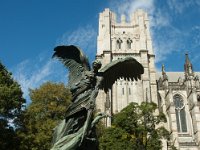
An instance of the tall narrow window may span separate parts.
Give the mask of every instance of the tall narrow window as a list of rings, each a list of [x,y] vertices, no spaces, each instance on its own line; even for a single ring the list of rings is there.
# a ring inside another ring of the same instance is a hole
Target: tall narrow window
[[[119,38],[117,41],[117,49],[121,49],[121,46],[123,41]]]
[[[187,127],[186,118],[185,107],[182,97],[179,95],[177,94],[173,97],[174,101],[176,116],[177,126],[178,132],[187,132]]]
[[[129,88],[129,95],[131,95],[131,88]]]
[[[124,88],[122,88],[122,95],[124,95]]]
[[[127,43],[127,48],[130,49],[131,49],[131,45],[132,41],[130,38],[128,38]]]

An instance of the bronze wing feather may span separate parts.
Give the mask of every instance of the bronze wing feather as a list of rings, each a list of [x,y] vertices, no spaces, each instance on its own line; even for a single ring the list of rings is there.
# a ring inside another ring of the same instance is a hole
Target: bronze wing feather
[[[82,73],[85,71],[89,71],[90,69],[90,67],[89,62],[87,58],[84,54],[81,49],[76,46],[72,45],[68,46],[58,46],[54,48],[55,53],[54,53],[52,57],[54,58],[55,57],[59,59],[69,70],[69,77],[68,84],[69,86],[74,84],[78,82],[82,79]]]
[[[113,61],[104,67],[105,68],[100,69],[99,74],[104,77],[103,78],[101,85],[101,89],[104,89],[105,93],[106,92],[113,87],[112,86],[117,79],[124,78],[124,79],[133,81],[134,79],[136,80],[141,79],[141,74],[145,73],[144,72],[144,68],[143,67],[138,61],[131,57],[127,57],[123,59],[120,59]]]

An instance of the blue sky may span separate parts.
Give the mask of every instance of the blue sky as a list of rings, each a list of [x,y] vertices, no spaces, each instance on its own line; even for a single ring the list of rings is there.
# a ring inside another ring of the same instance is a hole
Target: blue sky
[[[123,14],[127,15],[135,11],[136,9],[141,8],[148,12],[151,26],[151,32],[153,43],[154,51],[156,55],[156,67],[158,71],[164,63],[166,67],[166,71],[183,71],[184,55],[187,51],[195,71],[200,71],[200,52],[200,0],[165,0],[106,0],[60,0],[56,1],[50,0],[20,0],[16,1],[12,0],[0,0],[0,61],[13,73],[13,77],[19,82],[24,92],[24,97],[28,99],[28,88],[36,88],[46,81],[67,82],[66,69],[58,61],[50,59],[53,53],[53,49],[56,45],[67,44],[75,44],[81,47],[89,57],[90,61],[94,60],[96,51],[96,41],[98,33],[98,16],[105,8],[109,8],[117,14]]]

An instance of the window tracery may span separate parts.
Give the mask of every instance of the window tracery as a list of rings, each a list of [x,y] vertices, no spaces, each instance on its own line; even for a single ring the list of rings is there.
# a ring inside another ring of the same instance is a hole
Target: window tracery
[[[117,49],[121,49],[123,41],[122,42],[121,38],[118,39],[116,45],[117,43]]]
[[[130,49],[131,49],[132,41],[130,38],[128,38],[127,43],[127,48]]]
[[[187,132],[187,125],[186,118],[185,107],[182,97],[180,95],[176,94],[173,98],[175,107],[175,111],[176,115],[177,126],[178,132]]]

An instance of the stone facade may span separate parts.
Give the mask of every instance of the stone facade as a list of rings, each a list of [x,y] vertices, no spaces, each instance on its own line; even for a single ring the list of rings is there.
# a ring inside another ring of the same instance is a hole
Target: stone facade
[[[121,79],[115,82],[111,90],[106,94],[102,91],[99,92],[96,103],[97,103],[97,111],[105,112],[111,115],[118,112],[131,102],[135,102],[140,103],[144,101],[152,101],[158,104],[159,108],[157,112],[161,111],[166,114],[168,122],[164,126],[171,132],[172,141],[168,143],[163,140],[163,150],[167,150],[169,144],[174,144],[179,150],[200,150],[200,85],[198,75],[199,73],[194,73],[193,70],[192,65],[189,60],[188,56],[186,53],[185,67],[185,72],[166,72],[164,66],[162,68],[162,72],[156,72],[154,63],[155,57],[153,50],[149,27],[149,22],[147,13],[142,10],[138,10],[130,16],[129,22],[123,14],[121,17],[121,21],[117,21],[117,17],[115,13],[111,12],[108,8],[99,15],[99,32],[97,42],[97,53],[96,58],[100,60],[103,66],[112,61],[118,59],[128,56],[132,56],[144,66],[144,73],[141,80],[132,82]],[[111,126],[111,120],[108,118],[104,120],[107,126]]]
[[[167,117],[168,122],[165,126],[171,133],[172,141],[175,146],[181,150],[199,150],[200,140],[200,94],[199,77],[200,73],[198,72],[194,73],[192,68],[192,64],[190,62],[187,53],[185,59],[185,64],[184,66],[185,72],[166,72],[164,66],[162,68],[162,73],[157,73],[158,93],[158,98],[159,110],[165,113]]]

